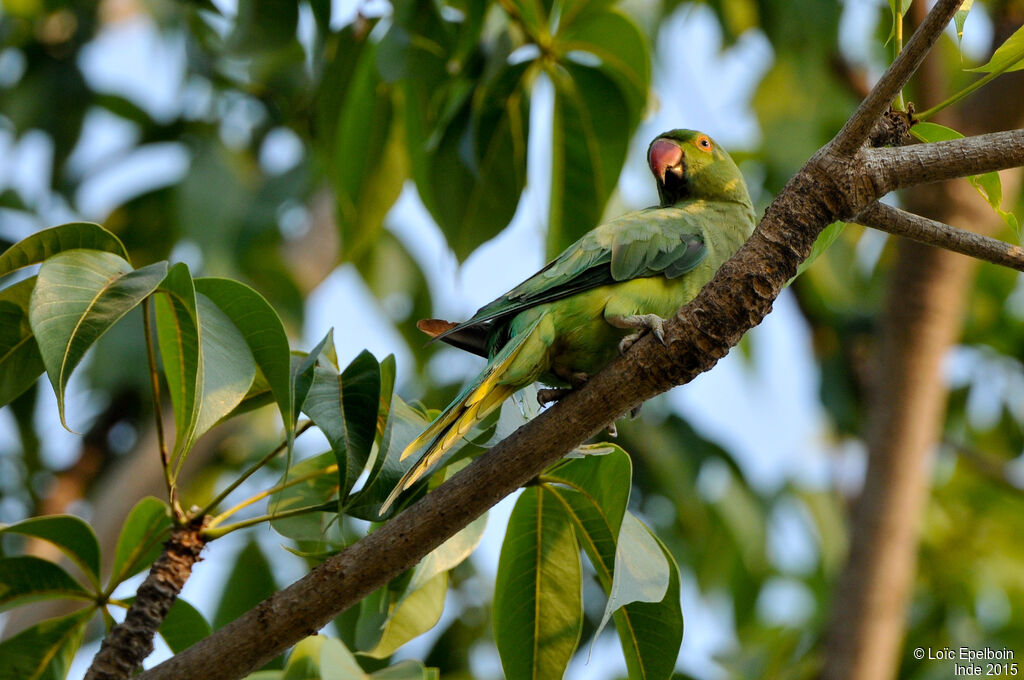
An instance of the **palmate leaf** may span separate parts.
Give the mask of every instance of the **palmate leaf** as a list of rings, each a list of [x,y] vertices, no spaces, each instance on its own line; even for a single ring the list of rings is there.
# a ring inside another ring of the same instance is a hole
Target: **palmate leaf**
[[[20,268],[40,263],[61,252],[78,249],[94,250],[108,252],[128,260],[128,254],[124,246],[116,236],[99,225],[91,223],[69,223],[37,232],[10,247],[0,255],[0,277]]]
[[[494,636],[506,677],[515,680],[530,678],[560,678],[577,647],[582,627],[581,572],[578,543],[570,520],[555,497],[541,485],[525,488],[513,508],[500,555],[493,604]]]
[[[30,300],[29,319],[58,402],[58,410],[61,422],[66,428],[64,391],[72,372],[95,341],[115,323],[155,290],[167,273],[167,265],[164,261],[134,271],[125,259],[111,253],[92,250],[73,250],[63,252],[45,261],[41,268]]]
[[[5,640],[0,643],[0,680],[65,680],[72,660],[79,647],[88,622],[94,611],[92,607],[63,617],[44,620]]]
[[[505,228],[515,213],[525,183],[528,124],[528,93],[533,71],[528,63],[508,64],[508,47],[500,40],[485,58],[478,50],[485,3],[467,3],[464,21],[447,21],[432,3],[405,3],[405,9],[396,13],[395,20],[380,49],[388,71],[404,75],[400,83],[404,106],[405,134],[411,174],[423,202],[459,259],[464,259],[473,249]]]
[[[40,538],[52,543],[80,567],[93,584],[99,587],[100,549],[98,540],[90,525],[79,518],[71,515],[48,515],[26,519],[18,523],[0,528],[0,534],[13,533]]]
[[[608,454],[574,459],[558,464],[542,476],[548,490],[563,506],[608,598],[604,616],[595,639],[611,615],[614,619],[631,678],[667,678],[671,676],[682,636],[682,614],[679,599],[679,582],[677,570],[656,539],[636,518],[626,511],[629,496],[632,472],[629,456],[616,445],[603,445],[611,448]]]
[[[42,359],[29,322],[29,303],[36,279],[34,276],[0,290],[0,407],[5,406],[32,386],[45,369]]]

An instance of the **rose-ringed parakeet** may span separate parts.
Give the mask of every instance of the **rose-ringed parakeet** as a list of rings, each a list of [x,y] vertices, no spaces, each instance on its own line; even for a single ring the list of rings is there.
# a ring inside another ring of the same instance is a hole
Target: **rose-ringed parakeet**
[[[402,491],[411,486],[478,422],[500,406],[514,392],[536,381],[563,388],[539,392],[542,402],[554,400],[568,388],[577,388],[648,330],[662,339],[662,321],[695,297],[723,263],[750,237],[755,225],[754,211],[742,175],[730,156],[709,137],[701,132],[679,129],[660,134],[648,148],[648,163],[657,183],[660,205],[622,215],[593,229],[530,278],[482,308],[471,319],[458,324],[437,320],[420,321],[420,328],[437,339],[489,358],[485,368],[402,454],[402,460],[427,445],[421,459],[404,475],[381,509],[386,510]]]

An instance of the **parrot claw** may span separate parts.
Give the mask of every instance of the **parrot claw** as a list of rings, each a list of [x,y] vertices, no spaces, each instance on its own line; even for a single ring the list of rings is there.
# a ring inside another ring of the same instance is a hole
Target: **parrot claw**
[[[619,342],[619,354],[624,354],[647,332],[651,332],[662,345],[666,344],[664,332],[664,319],[654,314],[645,314],[621,317],[613,317],[608,319],[611,324],[620,328],[637,328],[636,332],[629,334]]]
[[[630,410],[630,418],[633,419],[637,418],[642,408],[642,404],[639,404]]]
[[[615,422],[613,420],[606,428],[606,432],[608,436],[613,438],[617,438],[617,430]]]
[[[556,402],[563,398],[573,391],[572,388],[547,388],[537,390],[537,400],[541,407],[544,407],[551,403]]]

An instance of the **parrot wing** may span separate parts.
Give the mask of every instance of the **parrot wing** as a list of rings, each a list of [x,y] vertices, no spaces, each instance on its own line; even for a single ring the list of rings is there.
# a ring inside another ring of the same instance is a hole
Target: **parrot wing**
[[[539,271],[504,295],[481,308],[474,316],[437,334],[434,339],[445,340],[449,335],[463,333],[468,329],[513,316],[525,309],[564,298],[597,287],[636,278],[660,275],[670,278],[676,278],[694,269],[708,253],[699,219],[704,213],[680,207],[666,208],[651,208],[627,214],[603,224],[587,234]]]

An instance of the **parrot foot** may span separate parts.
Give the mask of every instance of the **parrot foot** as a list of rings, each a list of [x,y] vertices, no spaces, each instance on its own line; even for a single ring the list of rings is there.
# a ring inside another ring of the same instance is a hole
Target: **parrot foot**
[[[570,388],[551,388],[539,389],[537,393],[537,399],[540,406],[544,407],[551,403],[556,402],[563,398],[573,391],[580,388],[586,383],[589,378],[588,374],[581,372],[576,372],[569,375]]]
[[[636,419],[641,411],[642,403],[636,406],[630,410],[630,419]]]
[[[615,422],[613,420],[606,428],[606,432],[608,436],[613,438],[617,438],[617,430]]]
[[[665,345],[664,330],[664,319],[654,314],[645,314],[620,317],[608,317],[609,323],[619,328],[636,328],[636,332],[626,336],[619,343],[619,354],[624,354],[648,331],[652,333],[661,344]]]
[[[591,377],[585,373],[574,373],[569,376],[569,387],[554,387],[537,390],[537,401],[543,407],[568,395],[568,393],[575,389],[579,389],[585,385]]]
[[[546,388],[537,390],[537,400],[541,407],[544,407],[551,403],[556,402],[563,398],[573,391],[573,388]]]

